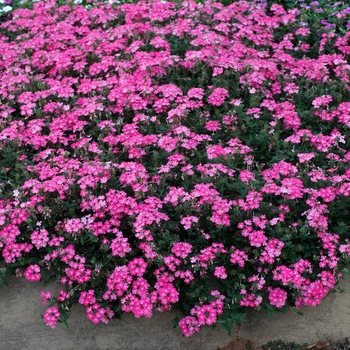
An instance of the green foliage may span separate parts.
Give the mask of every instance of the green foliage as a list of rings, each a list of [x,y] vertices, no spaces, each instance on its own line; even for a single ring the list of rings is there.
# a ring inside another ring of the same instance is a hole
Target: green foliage
[[[7,286],[8,284],[5,279],[7,274],[8,274],[8,271],[6,267],[0,267],[0,286],[4,286],[3,285]]]
[[[46,229],[51,238],[64,237],[64,248],[73,247],[75,255],[84,259],[83,268],[91,272],[91,279],[82,283],[72,280],[68,286],[70,298],[61,303],[53,301],[50,307],[59,304],[60,321],[67,324],[70,307],[79,301],[79,294],[93,289],[100,306],[111,307],[117,318],[125,305],[117,297],[108,299],[106,281],[120,267],[126,267],[135,258],[146,257],[148,268],[143,277],[158,294],[158,270],[167,272],[179,297],[179,308],[187,315],[195,313],[202,305],[213,301],[210,292],[217,289],[224,296],[222,304],[226,312],[218,315],[217,322],[231,332],[234,326],[244,321],[243,306],[259,308],[261,301],[272,289],[286,293],[283,306],[273,301],[265,306],[269,313],[286,310],[287,306],[296,304],[319,279],[322,272],[330,273],[336,282],[338,278],[332,260],[323,266],[321,259],[335,256],[341,269],[348,260],[345,249],[342,255],[337,250],[339,244],[348,244],[350,225],[348,195],[340,193],[339,187],[348,180],[344,175],[349,168],[345,157],[350,147],[340,139],[349,132],[349,126],[337,117],[324,121],[315,114],[321,110],[336,114],[339,103],[350,100],[348,83],[339,77],[347,68],[334,63],[332,55],[327,62],[317,61],[334,54],[348,59],[331,36],[322,50],[320,37],[333,32],[341,38],[346,18],[333,19],[333,9],[325,3],[323,13],[299,5],[300,13],[279,9],[284,16],[296,16],[297,20],[281,20],[273,13],[276,3],[267,4],[265,22],[274,19],[280,26],[272,27],[254,23],[253,7],[240,18],[243,23],[250,14],[251,25],[246,28],[235,18],[226,21],[245,29],[232,41],[233,34],[224,37],[217,21],[204,12],[196,18],[209,34],[205,38],[213,42],[200,43],[202,34],[191,35],[186,31],[180,36],[169,30],[162,34],[170,48],[167,66],[162,60],[149,65],[148,57],[165,53],[151,42],[157,37],[153,27],[172,26],[176,18],[175,14],[163,21],[149,21],[138,14],[126,23],[131,7],[125,6],[121,11],[117,2],[108,10],[116,12],[114,18],[104,23],[94,18],[91,23],[92,33],[104,38],[83,40],[81,33],[74,38],[86,66],[79,72],[70,67],[57,69],[60,57],[39,69],[39,64],[29,60],[38,53],[32,49],[20,50],[21,40],[27,40],[26,29],[3,25],[1,31],[22,55],[12,57],[13,65],[40,75],[19,86],[13,83],[13,97],[5,99],[7,106],[13,110],[1,126],[11,137],[5,134],[1,144],[0,162],[1,204],[7,214],[23,207],[29,217],[18,224],[19,242],[31,242],[33,231]],[[77,262],[63,260],[60,250],[54,244],[29,251],[10,262],[10,269],[0,270],[0,284],[5,284],[5,275],[34,265],[42,267],[42,281],[67,279],[66,271]],[[191,255],[180,262],[177,272],[191,271],[194,280],[184,283],[164,262],[176,242],[191,242]],[[305,258],[313,270],[293,271],[301,280],[284,282],[273,275],[280,267],[293,268]],[[39,100],[32,115],[22,113],[23,102],[18,101],[23,92],[48,92],[48,96]],[[191,88],[203,89],[203,104],[192,107],[181,105]],[[172,95],[168,84],[181,90],[178,96],[169,98],[169,107],[157,112],[156,104],[161,98],[158,88]],[[115,254],[110,250],[117,233],[133,247],[128,254]],[[69,77],[73,93],[68,98],[50,90],[53,78],[59,86]],[[81,94],[82,77],[87,77],[96,84],[107,81],[109,85]],[[228,99],[223,103],[208,102],[216,87],[226,91]],[[295,180],[303,183],[303,192],[293,197],[294,188],[283,184],[284,180]],[[164,136],[177,138],[175,148],[168,150],[157,143]],[[181,189],[189,196],[179,196],[174,203],[165,200],[171,189]],[[128,44],[123,49],[103,48],[119,36]],[[329,187],[338,191],[336,201],[326,199],[318,192]],[[52,132],[57,117],[64,126],[60,139],[54,140]],[[106,38],[115,28],[132,25],[137,22],[132,31]],[[258,243],[249,237],[248,226],[252,227],[267,240]],[[332,101],[321,108],[314,106],[315,99],[328,95]],[[62,1],[58,5],[71,5],[60,8],[68,17],[75,9],[74,3]],[[105,198],[112,193],[121,193],[126,196],[111,205]],[[284,246],[270,253],[265,246],[274,239]],[[142,71],[141,86],[148,78],[153,89],[139,89],[136,82]],[[241,265],[231,261],[236,250],[247,257]],[[76,231],[67,229],[72,219],[85,224]],[[296,345],[275,343],[279,350],[297,350]],[[325,142],[330,138],[335,143],[318,149],[317,136]],[[261,202],[253,206],[246,197],[261,194]],[[66,108],[52,111],[46,105],[56,101]],[[91,217],[96,226],[113,223],[101,232],[87,222]],[[199,170],[203,164],[221,169],[212,173]],[[187,229],[181,221],[190,215],[196,220]],[[81,107],[89,98],[94,110],[81,112]],[[196,185],[204,186],[210,195],[196,195]],[[135,98],[145,98],[146,107],[132,106]],[[91,67],[100,67],[106,57],[112,61],[99,71],[91,72]],[[293,34],[305,27],[304,20],[310,28],[310,35]],[[69,124],[67,111],[74,109],[79,115]],[[142,41],[135,52],[127,51],[136,39]],[[226,267],[227,277],[218,277],[217,267]],[[313,181],[311,171],[321,172],[324,178]],[[143,250],[148,243],[155,257],[146,256]],[[179,109],[171,121],[168,115],[180,106],[184,107],[183,116]],[[312,161],[299,161],[303,153],[312,154]],[[187,141],[197,141],[200,136],[205,138],[194,147],[186,145]],[[171,156],[180,156],[183,160],[169,166]],[[23,133],[9,128],[22,121]],[[255,179],[246,181],[239,176],[247,171]],[[45,146],[35,145],[34,135],[45,141]],[[268,44],[259,42],[263,33],[272,40]],[[230,61],[235,54],[240,55],[235,69]],[[29,126],[42,120],[44,124],[34,131]],[[221,150],[221,154],[210,156],[211,146]],[[227,213],[228,224],[214,218]],[[219,129],[211,131],[207,121],[217,123]],[[327,29],[322,21],[330,16],[329,23],[336,25]],[[212,209],[219,203],[228,204],[228,209]],[[147,239],[138,233],[139,225],[149,235]],[[161,214],[167,219],[146,220],[150,217]],[[202,59],[185,58],[193,53],[202,55]],[[145,152],[134,159],[130,150]],[[295,169],[294,175],[282,168],[288,165]],[[67,185],[61,193],[56,179]],[[124,208],[112,213],[110,207],[118,205]],[[110,122],[115,127],[102,127],[100,122]],[[239,41],[237,52],[227,51]],[[123,99],[128,101],[119,109],[114,109]],[[273,101],[277,107],[270,108],[263,104]],[[284,1],[281,5],[292,10],[291,3]],[[291,81],[299,89],[289,92]],[[59,43],[69,52],[70,43]],[[214,245],[220,243],[227,250],[221,251]],[[139,190],[144,178],[148,188]],[[139,218],[145,219],[145,224],[135,225]],[[144,142],[148,136],[155,137],[153,142]],[[149,204],[157,201],[162,204],[153,208]],[[227,55],[227,62],[221,61],[221,53]],[[276,189],[269,192],[267,185],[274,185]],[[93,12],[79,8],[87,16]],[[122,78],[128,81],[121,90]],[[184,165],[189,165],[192,172],[184,170]],[[304,130],[305,136],[298,135],[299,129]],[[329,136],[335,130],[339,132],[338,136]],[[281,175],[273,169],[281,166]],[[336,241],[330,247],[327,238]],[[82,1],[84,7],[95,5]],[[217,194],[210,194],[209,184]],[[340,176],[341,180],[333,179],[332,174]],[[140,62],[147,68],[138,70]],[[136,127],[133,134],[125,130]],[[299,125],[288,125],[291,119]],[[321,219],[327,220],[327,231]],[[219,40],[232,40],[221,45]],[[95,144],[99,150],[89,149]],[[270,180],[265,174],[271,170]],[[34,186],[26,183],[34,179]],[[55,56],[60,51],[52,48]],[[239,142],[230,148],[230,142]],[[55,47],[55,41],[47,47]]]

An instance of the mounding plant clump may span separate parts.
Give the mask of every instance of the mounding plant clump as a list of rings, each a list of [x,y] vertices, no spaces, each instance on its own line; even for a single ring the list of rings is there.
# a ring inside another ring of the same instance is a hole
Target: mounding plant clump
[[[67,321],[71,306],[78,303],[85,305],[88,319],[95,323],[106,322],[124,312],[131,312],[137,317],[151,317],[153,312],[179,307],[185,316],[176,322],[184,335],[191,336],[204,325],[220,324],[230,330],[234,323],[243,321],[245,309],[265,307],[270,311],[307,305],[317,306],[326,295],[335,288],[350,254],[349,230],[350,148],[346,138],[350,128],[349,57],[349,33],[341,34],[320,28],[320,41],[315,41],[305,23],[300,20],[298,10],[287,10],[274,3],[268,11],[252,2],[237,2],[226,7],[214,1],[200,4],[190,1],[179,3],[154,1],[120,5],[100,3],[89,10],[82,6],[58,6],[51,1],[35,3],[33,9],[18,9],[0,27],[0,141],[0,249],[4,263],[0,281],[8,274],[24,275],[30,281],[59,281],[63,287],[58,296],[46,291],[41,293],[43,303],[49,303],[43,319],[51,327]],[[340,10],[340,21],[348,15]]]

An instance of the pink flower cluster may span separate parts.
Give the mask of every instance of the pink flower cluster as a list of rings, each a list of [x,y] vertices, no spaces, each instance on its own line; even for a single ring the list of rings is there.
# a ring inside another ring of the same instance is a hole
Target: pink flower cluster
[[[41,277],[41,273],[40,272],[41,270],[39,266],[37,265],[31,265],[25,270],[24,275],[24,276],[27,280],[35,282],[40,281]]]
[[[336,92],[349,90],[348,37],[322,36],[322,43],[332,39],[334,53],[325,54],[321,46],[313,59],[306,58],[309,30],[302,25],[297,12],[273,3],[270,15],[253,2],[239,1],[226,6],[214,1],[201,4],[188,0],[182,2],[142,1],[136,4],[113,5],[101,2],[89,10],[79,5],[57,7],[54,1],[35,2],[33,10],[18,9],[10,20],[1,24],[0,49],[3,54],[0,58],[0,151],[12,161],[4,159],[0,171],[9,181],[0,184],[0,253],[7,264],[16,264],[17,272],[32,282],[46,279],[44,270],[48,270],[65,286],[55,298],[50,292],[41,292],[42,302],[52,302],[43,319],[51,328],[64,319],[67,308],[75,301],[85,306],[87,318],[94,323],[109,322],[117,311],[130,312],[136,317],[152,317],[154,310],[165,311],[180,301],[188,305],[188,314],[178,322],[184,336],[191,336],[203,326],[227,320],[222,314],[242,312],[245,307],[259,308],[265,296],[272,307],[318,305],[339,280],[338,270],[350,255],[347,207],[350,191],[350,150],[346,138],[350,124],[350,103],[339,99]],[[205,290],[205,282],[213,278],[219,283],[218,291]],[[278,42],[280,25],[287,31]]]
[[[192,335],[200,330],[201,326],[206,325],[211,325],[216,323],[218,315],[222,314],[223,310],[224,302],[225,297],[216,290],[211,291],[211,295],[214,300],[208,304],[204,304],[196,305],[191,311],[191,316],[188,316],[180,320],[179,323],[180,328],[183,334],[188,337]]]
[[[273,288],[269,287],[268,289],[269,293],[268,297],[271,304],[272,305],[278,308],[282,308],[285,304],[287,299],[287,293],[286,291],[281,289],[282,288]]]
[[[61,314],[60,313],[57,306],[52,306],[54,307],[50,307],[45,311],[43,320],[49,327],[54,328],[55,328],[59,319]]]

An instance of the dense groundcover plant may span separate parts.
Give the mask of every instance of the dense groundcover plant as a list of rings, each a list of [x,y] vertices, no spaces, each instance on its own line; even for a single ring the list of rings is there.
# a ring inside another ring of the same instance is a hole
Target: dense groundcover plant
[[[176,322],[184,335],[191,336],[204,325],[221,324],[228,329],[243,320],[245,309],[265,307],[271,311],[307,305],[317,306],[328,293],[335,289],[350,253],[349,231],[350,149],[347,139],[350,125],[349,60],[349,33],[321,32],[319,42],[312,41],[310,31],[296,9],[287,11],[276,3],[266,11],[262,5],[239,1],[226,7],[214,1],[203,4],[187,1],[180,3],[152,1],[120,5],[99,3],[89,10],[81,5],[59,7],[51,1],[34,4],[33,9],[18,9],[0,28],[0,118],[0,190],[0,249],[3,261],[0,282],[9,274],[23,275],[30,281],[59,281],[63,286],[58,296],[44,290],[40,295],[47,308],[43,320],[51,327],[68,319],[70,307],[78,303],[85,306],[88,319],[95,323],[106,322],[124,312],[131,312],[137,317],[151,317],[153,312],[179,307],[185,315]],[[313,55],[308,56],[312,44]]]

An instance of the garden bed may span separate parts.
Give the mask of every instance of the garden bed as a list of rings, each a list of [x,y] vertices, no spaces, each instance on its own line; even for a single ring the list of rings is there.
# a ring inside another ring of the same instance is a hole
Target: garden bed
[[[48,307],[44,315],[45,323],[54,328],[59,321],[67,324],[71,307],[75,304],[84,305],[88,319],[94,323],[107,322],[125,312],[138,317],[152,317],[153,312],[179,308],[185,317],[174,321],[186,337],[195,334],[205,325],[222,325],[229,331],[243,321],[247,308],[266,309],[270,313],[291,307],[316,306],[337,287],[350,254],[349,234],[350,150],[347,140],[350,125],[349,60],[350,49],[346,27],[349,11],[346,7],[339,8],[332,27],[321,24],[315,29],[306,22],[308,13],[274,4],[267,10],[261,4],[242,1],[226,6],[214,1],[203,4],[187,1],[179,3],[155,1],[121,5],[100,3],[88,10],[82,5],[61,6],[50,1],[34,3],[34,9],[18,9],[0,28],[0,48],[4,54],[0,59],[0,168],[0,248],[5,266],[0,275],[0,283],[8,275],[21,275],[33,282],[59,281],[63,288],[56,294],[43,290],[41,297]]]

